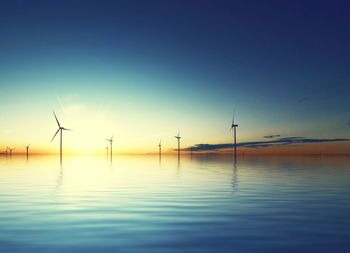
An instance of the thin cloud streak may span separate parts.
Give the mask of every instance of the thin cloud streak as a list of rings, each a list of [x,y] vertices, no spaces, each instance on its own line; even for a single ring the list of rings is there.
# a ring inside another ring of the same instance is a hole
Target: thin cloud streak
[[[305,95],[307,96],[302,97],[297,100],[297,103],[304,103],[305,101],[318,99],[316,100],[328,100],[336,98],[339,94],[341,94],[346,91],[344,90],[347,86],[350,80],[349,81],[350,74],[346,73],[341,75],[337,77],[333,83],[331,83],[320,89],[315,91],[312,95],[308,94]]]
[[[270,135],[264,136],[264,138],[269,139],[280,137],[282,136],[278,134],[279,135]]]
[[[262,141],[248,142],[238,143],[236,147],[255,148],[260,148],[280,146],[286,146],[296,144],[320,143],[335,142],[346,142],[350,141],[350,139],[346,138],[319,139],[317,138],[294,137],[293,137],[285,137],[283,138],[279,138],[275,140],[267,141]],[[189,151],[192,149],[192,151],[209,151],[222,149],[229,148],[233,148],[233,143],[227,143],[223,144],[197,144],[191,147],[188,147],[182,150]]]
[[[310,99],[309,98],[305,97],[303,98],[302,98],[296,101],[299,103],[302,103]]]

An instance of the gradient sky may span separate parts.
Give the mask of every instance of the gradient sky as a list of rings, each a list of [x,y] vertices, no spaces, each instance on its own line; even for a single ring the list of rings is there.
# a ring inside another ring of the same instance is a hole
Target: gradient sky
[[[73,152],[101,152],[108,143],[103,139],[115,135],[115,153],[144,153],[156,151],[158,142],[162,139],[164,151],[176,148],[176,140],[173,136],[181,131],[183,147],[204,143],[229,143],[232,139],[229,129],[234,108],[239,126],[239,142],[260,141],[265,135],[298,136],[310,138],[350,138],[350,28],[349,1],[153,1],[0,1],[0,151],[7,146],[16,146],[18,150],[30,142],[33,149],[50,152],[58,151],[58,139],[49,143],[56,130],[56,123],[52,114],[53,109],[65,127],[73,128],[74,132],[64,132],[64,149]]]

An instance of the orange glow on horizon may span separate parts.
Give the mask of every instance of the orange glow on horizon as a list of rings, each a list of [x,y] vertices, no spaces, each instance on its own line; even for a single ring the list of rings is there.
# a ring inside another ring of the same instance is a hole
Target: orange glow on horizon
[[[350,154],[350,143],[342,142],[344,143],[317,143],[297,145],[280,146],[272,147],[248,148],[238,147],[237,152],[239,155],[260,154],[276,154],[274,155],[283,154],[311,154],[309,155],[318,154]],[[113,147],[113,155],[158,155],[158,147],[156,146],[151,150],[146,148],[134,149],[122,149],[115,144]],[[59,147],[56,142],[56,146],[51,148],[35,147],[33,144],[29,150],[30,155],[59,155]],[[77,151],[68,147],[63,149],[63,155],[106,155],[106,150]],[[233,152],[232,148],[227,149],[194,151],[193,154],[205,154],[209,153],[222,154],[232,154]],[[162,155],[177,155],[175,144],[173,148],[166,148],[162,149]],[[26,153],[25,147],[17,148],[12,146],[16,148],[13,152],[13,155],[25,155]],[[190,155],[191,152],[182,150],[180,155]],[[5,151],[6,146],[2,145],[3,148],[0,151],[1,152]]]

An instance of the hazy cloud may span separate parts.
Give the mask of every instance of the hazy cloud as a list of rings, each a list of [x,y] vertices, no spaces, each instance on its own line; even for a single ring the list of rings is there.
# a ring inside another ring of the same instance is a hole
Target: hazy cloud
[[[67,107],[66,108],[65,113],[70,114],[75,114],[79,113],[78,114],[82,112],[85,108],[85,105],[81,104],[72,104]]]
[[[305,102],[306,101],[310,99],[306,97],[302,98],[296,101],[299,103]]]
[[[297,144],[317,143],[336,142],[345,142],[350,141],[350,139],[346,138],[339,138],[323,139],[315,138],[295,137],[286,137],[282,138],[279,138],[275,140],[265,141],[248,142],[238,143],[236,147],[255,148],[259,148],[279,146],[283,146]],[[226,143],[224,144],[197,144],[194,146],[182,149],[188,151],[192,149],[194,151],[206,151],[230,148],[234,147],[232,143]]]

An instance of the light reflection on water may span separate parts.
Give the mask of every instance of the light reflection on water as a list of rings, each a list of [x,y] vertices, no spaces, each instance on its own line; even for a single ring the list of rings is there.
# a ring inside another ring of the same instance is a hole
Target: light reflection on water
[[[350,159],[345,157],[278,157],[260,156],[240,157],[235,165],[229,156],[195,156],[182,158],[179,165],[176,156],[163,156],[160,164],[157,156],[115,156],[111,165],[102,157],[65,157],[62,168],[56,157],[31,157],[27,162],[24,157],[0,158],[0,252],[225,252],[348,252],[350,245]]]

